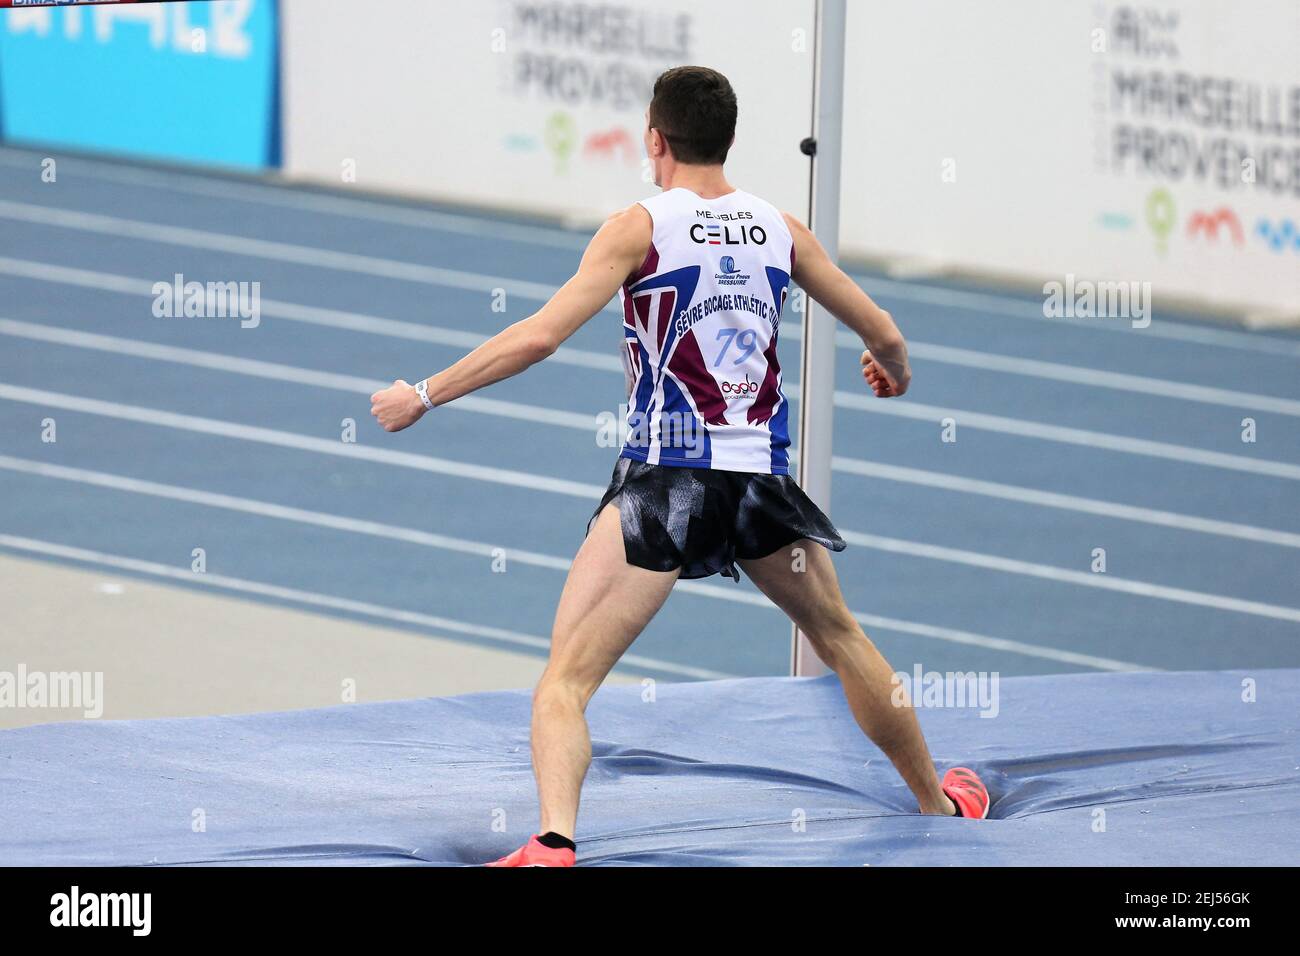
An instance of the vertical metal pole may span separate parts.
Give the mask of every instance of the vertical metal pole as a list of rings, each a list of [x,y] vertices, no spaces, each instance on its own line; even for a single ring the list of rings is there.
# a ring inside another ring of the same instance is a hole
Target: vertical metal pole
[[[813,152],[810,197],[809,225],[834,262],[838,258],[846,9],[846,0],[816,0],[816,24],[814,46]],[[806,299],[802,337],[801,400],[799,414],[798,479],[805,492],[821,508],[830,514],[835,342],[835,318]],[[794,627],[792,645],[792,673],[798,676],[813,676],[827,672],[803,634]]]

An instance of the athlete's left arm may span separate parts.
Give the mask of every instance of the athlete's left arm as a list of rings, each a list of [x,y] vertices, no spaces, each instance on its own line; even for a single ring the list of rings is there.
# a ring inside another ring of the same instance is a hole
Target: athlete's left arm
[[[788,213],[783,215],[794,239],[795,255],[792,278],[819,304],[860,336],[866,348],[861,357],[864,378],[877,397],[902,396],[910,386],[911,374],[905,341],[891,315],[879,306],[833,261],[809,228]]]
[[[605,307],[629,275],[643,263],[651,244],[652,226],[650,215],[641,205],[635,205],[609,218],[589,243],[577,271],[538,312],[506,328],[443,371],[425,379],[427,395],[434,406],[441,405],[486,386],[515,375],[553,354],[574,332]],[[395,432],[410,426],[427,410],[415,387],[400,379],[372,396],[372,414],[386,431]]]

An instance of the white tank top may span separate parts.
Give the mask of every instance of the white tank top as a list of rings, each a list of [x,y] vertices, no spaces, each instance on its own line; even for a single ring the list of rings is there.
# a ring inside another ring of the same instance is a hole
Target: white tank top
[[[780,212],[765,201],[739,190],[715,199],[703,199],[685,188],[675,188],[640,202],[653,219],[652,243],[644,264],[623,284],[623,363],[628,383],[627,437],[620,456],[654,464],[757,473],[788,474],[788,412],[776,353],[779,318],[788,290],[794,257],[793,239]]]

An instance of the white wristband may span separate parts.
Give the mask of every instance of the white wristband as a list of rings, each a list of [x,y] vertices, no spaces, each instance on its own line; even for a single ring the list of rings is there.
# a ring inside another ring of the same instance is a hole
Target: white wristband
[[[427,379],[421,381],[416,384],[415,388],[426,409],[432,410],[435,407],[428,395],[427,387]]]

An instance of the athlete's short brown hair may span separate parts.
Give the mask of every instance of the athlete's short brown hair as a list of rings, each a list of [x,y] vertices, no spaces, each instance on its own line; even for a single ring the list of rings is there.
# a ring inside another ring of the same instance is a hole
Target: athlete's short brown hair
[[[734,136],[738,112],[736,96],[727,78],[717,71],[701,66],[680,66],[665,71],[656,80],[649,109],[649,125],[658,130],[668,143],[676,160],[682,163],[696,165],[711,165],[724,163]]]

